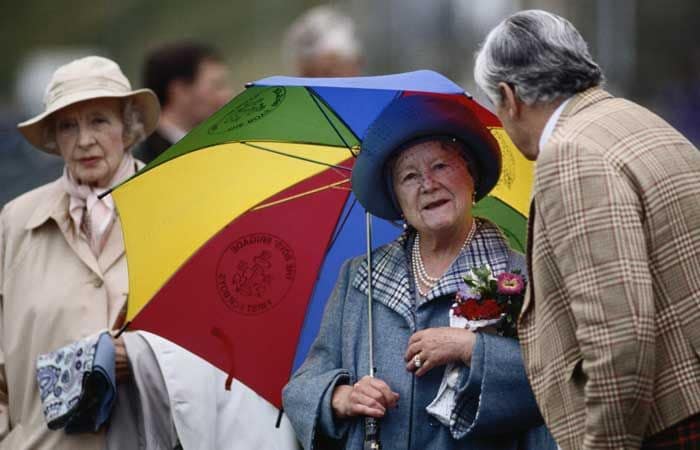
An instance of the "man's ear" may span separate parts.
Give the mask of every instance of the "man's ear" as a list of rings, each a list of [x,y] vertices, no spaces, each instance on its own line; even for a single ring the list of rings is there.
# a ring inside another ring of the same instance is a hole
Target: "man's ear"
[[[521,110],[521,103],[516,96],[514,87],[504,82],[499,82],[498,87],[501,95],[502,103],[502,108],[511,119],[516,119],[519,117]]]

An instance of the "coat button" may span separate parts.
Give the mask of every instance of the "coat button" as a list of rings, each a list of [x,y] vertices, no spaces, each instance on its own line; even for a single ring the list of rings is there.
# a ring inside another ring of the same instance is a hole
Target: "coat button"
[[[103,285],[104,284],[102,279],[98,278],[96,278],[93,280],[93,284],[95,288],[101,288]]]

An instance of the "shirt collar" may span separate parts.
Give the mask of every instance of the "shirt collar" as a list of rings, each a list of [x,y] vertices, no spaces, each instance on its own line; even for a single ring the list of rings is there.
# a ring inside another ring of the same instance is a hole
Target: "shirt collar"
[[[558,106],[558,107],[552,114],[545,125],[540,138],[539,143],[539,151],[542,152],[545,145],[551,136],[554,130],[558,120],[562,113],[564,109],[571,99],[571,97],[569,97]]]
[[[170,123],[165,123],[161,122],[158,127],[158,131],[159,131],[161,135],[174,144],[183,138],[187,133],[187,132],[174,125]]]

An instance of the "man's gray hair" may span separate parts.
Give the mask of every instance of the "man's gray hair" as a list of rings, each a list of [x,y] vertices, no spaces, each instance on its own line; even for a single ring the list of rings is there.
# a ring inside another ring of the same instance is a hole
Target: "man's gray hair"
[[[585,41],[573,25],[564,18],[542,10],[528,10],[514,14],[503,21],[489,33],[476,56],[474,76],[476,82],[496,105],[500,105],[503,101],[498,85],[501,81],[511,86],[519,99],[529,106],[535,103],[548,103],[558,98],[570,96],[602,83],[603,77],[600,67],[593,61]]]
[[[285,37],[284,47],[286,56],[296,64],[300,62],[314,59],[326,52],[334,52],[346,58],[358,58],[361,52],[361,46],[357,36],[354,22],[351,18],[339,10],[329,5],[319,5],[309,10],[296,20],[289,28]]]

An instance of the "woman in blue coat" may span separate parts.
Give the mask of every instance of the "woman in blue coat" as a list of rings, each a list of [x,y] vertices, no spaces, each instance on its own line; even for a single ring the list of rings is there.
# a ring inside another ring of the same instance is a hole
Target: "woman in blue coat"
[[[409,228],[399,239],[373,251],[372,262],[375,378],[369,377],[367,312],[368,268],[363,256],[346,262],[325,311],[321,328],[306,360],[284,389],[284,407],[304,448],[363,448],[365,416],[379,418],[382,449],[553,449],[557,447],[544,427],[526,377],[516,339],[456,326],[449,313],[462,279],[470,270],[488,264],[494,274],[525,268],[522,256],[511,251],[497,227],[488,221],[472,217],[472,205],[494,188],[500,173],[499,151],[474,136],[463,104],[440,97],[412,96],[395,99],[368,130],[352,174],[353,192],[369,213],[389,219],[404,219]]]

